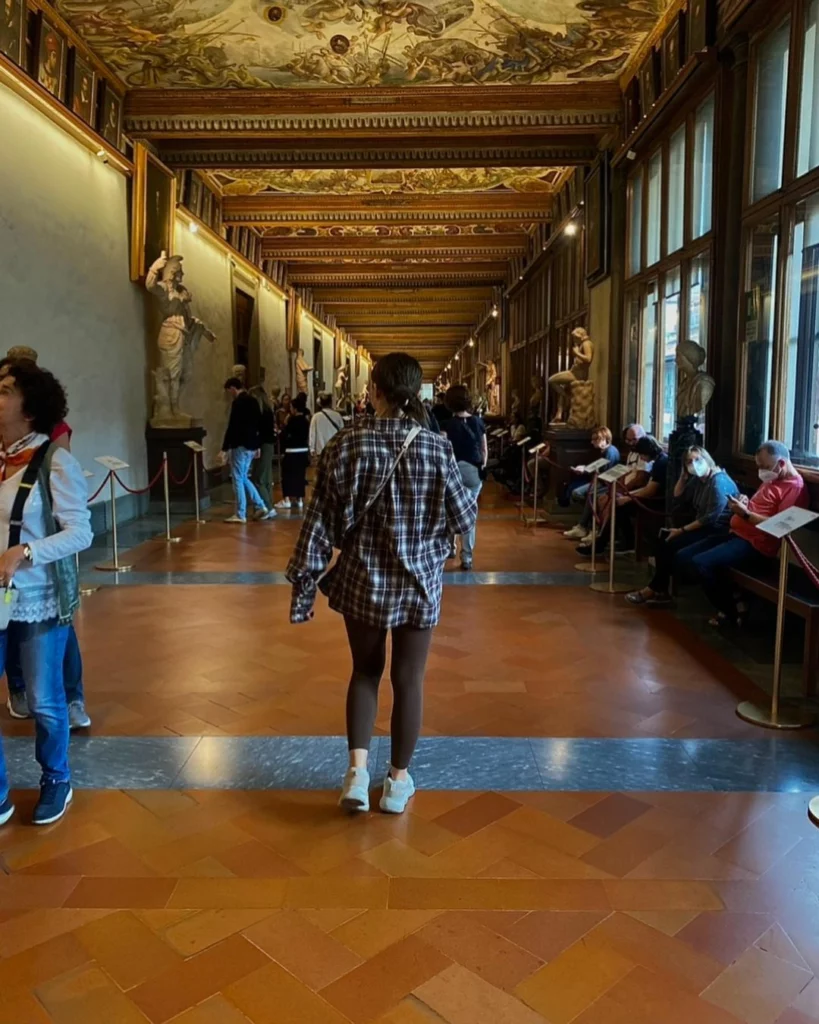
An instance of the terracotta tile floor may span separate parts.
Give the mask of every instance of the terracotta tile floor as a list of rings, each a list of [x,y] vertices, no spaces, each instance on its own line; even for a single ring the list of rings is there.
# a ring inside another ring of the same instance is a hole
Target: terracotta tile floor
[[[613,1024],[817,1024],[819,1016],[819,835],[805,816],[806,795],[782,793],[419,792],[405,817],[341,817],[333,793],[317,791],[214,791],[80,791],[64,822],[36,833],[27,825],[34,794],[17,793],[19,814],[0,834],[0,1024]],[[736,699],[754,693],[747,679],[668,615],[645,616],[578,586],[465,586],[448,589],[430,664],[425,731],[448,736],[717,737],[760,739],[733,715]],[[340,622],[322,607],[314,624],[294,630],[287,622],[287,588],[233,585],[107,587],[85,601],[79,624],[95,733],[158,735],[339,734],[348,664]],[[236,531],[214,524],[171,551],[149,544],[135,552],[138,570],[281,570],[298,525],[279,522]],[[550,530],[528,533],[507,518],[481,522],[477,569],[567,571],[577,559],[570,547]],[[26,734],[31,725],[3,720],[3,732]],[[386,693],[378,728],[386,726]]]
[[[202,1022],[206,1024],[447,1021],[451,1024],[566,1022],[771,1024],[819,1018],[819,868],[816,833],[805,818],[803,798],[779,794],[632,794],[626,807],[618,794],[500,794],[420,792],[406,817],[341,818],[329,793],[122,792],[82,792],[64,823],[42,834],[16,822],[0,835],[0,1020],[10,1023]],[[27,813],[33,797],[23,794],[20,808]]]

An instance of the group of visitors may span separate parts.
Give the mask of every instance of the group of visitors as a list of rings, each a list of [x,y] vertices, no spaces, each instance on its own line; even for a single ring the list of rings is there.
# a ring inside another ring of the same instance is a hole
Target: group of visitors
[[[14,717],[35,719],[35,755],[41,769],[40,795],[33,812],[34,825],[49,825],[62,817],[72,798],[68,754],[70,729],[91,725],[84,706],[81,653],[71,620],[79,603],[77,555],[92,543],[86,479],[77,460],[70,453],[71,428],[66,424],[67,404],[63,388],[50,372],[37,366],[37,353],[29,349],[12,349],[0,365],[0,536],[6,540],[0,559],[0,672],[5,671],[9,682],[9,711]],[[0,746],[0,825],[8,821],[14,813],[4,755]]]
[[[256,385],[248,391],[241,377],[233,376],[226,381],[224,387],[232,401],[221,453],[222,462],[229,466],[235,495],[235,511],[225,522],[243,524],[248,522],[248,503],[252,506],[252,518],[259,521],[275,518],[278,510],[303,510],[307,483],[307,472],[312,457],[317,459],[328,442],[344,425],[344,419],[332,407],[332,394],[319,394],[317,414],[311,416],[306,393],[300,392],[293,398],[286,391],[281,399],[268,393],[263,385]],[[282,499],[273,503],[273,465],[280,451]]]
[[[615,553],[631,553],[634,549],[634,516],[640,506],[669,517],[674,525],[661,530],[653,551],[654,569],[648,585],[627,595],[626,600],[633,605],[662,606],[671,603],[671,581],[698,581],[716,611],[709,623],[717,627],[729,621],[741,626],[747,608],[732,584],[728,570],[738,567],[754,573],[765,569],[778,554],[779,542],[756,526],[792,506],[808,507],[808,495],[804,480],[792,464],[787,446],[773,439],[763,443],[755,455],[760,485],[752,497],[742,494],[734,481],[703,446],[692,446],[684,452],[681,471],[673,489],[670,507],[666,507],[666,487],[669,459],[661,444],[638,424],[630,424],[624,432],[625,463],[630,469],[618,483]],[[579,465],[560,499],[566,505],[570,499],[585,501],[579,524],[563,534],[566,538],[580,541],[577,552],[586,556],[592,551],[592,519],[596,505],[599,526],[595,549],[605,552],[610,542],[610,496],[608,486],[598,481],[595,501],[586,467]],[[611,465],[620,460],[608,427],[594,429],[591,443]]]

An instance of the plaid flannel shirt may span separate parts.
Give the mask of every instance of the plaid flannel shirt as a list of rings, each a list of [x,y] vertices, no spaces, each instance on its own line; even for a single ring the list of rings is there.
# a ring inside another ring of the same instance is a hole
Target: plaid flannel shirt
[[[468,533],[477,518],[477,498],[464,487],[449,440],[426,429],[420,431],[379,498],[345,542],[345,535],[391,468],[414,421],[408,419],[383,419],[367,417],[336,435],[323,451],[312,496],[286,576],[293,585],[291,622],[305,622],[311,615],[318,585],[328,597],[331,609],[381,629],[409,625],[419,628],[431,628],[439,620],[443,572],[453,534]],[[339,559],[329,574],[319,582],[331,560],[334,548],[340,549]]]

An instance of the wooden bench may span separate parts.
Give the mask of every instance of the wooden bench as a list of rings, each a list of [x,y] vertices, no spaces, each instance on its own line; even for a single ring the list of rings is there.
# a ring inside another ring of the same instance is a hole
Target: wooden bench
[[[803,619],[805,623],[805,632],[803,652],[803,686],[806,697],[816,694],[816,675],[819,662],[819,592],[799,567],[791,565],[789,572],[789,583],[785,609]],[[733,567],[730,571],[731,579],[739,587],[776,605],[778,598],[778,579],[776,573],[763,576],[756,576]]]

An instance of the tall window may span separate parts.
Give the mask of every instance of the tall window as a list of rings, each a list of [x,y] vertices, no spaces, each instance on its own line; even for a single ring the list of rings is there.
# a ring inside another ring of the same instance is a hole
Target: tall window
[[[819,192],[797,204],[792,243],[788,264],[785,369],[785,439],[798,461],[819,463],[819,377]]]
[[[778,217],[755,226],[751,231],[747,247],[745,272],[743,341],[744,353],[744,424],[742,450],[752,455],[769,434],[771,397],[771,375],[774,343],[776,286],[776,272],[779,238]]]
[[[709,253],[704,253],[692,258],[690,265],[688,284],[688,311],[687,334],[688,339],[695,341],[707,350],[708,346],[709,272]]]
[[[714,97],[712,93],[696,111],[694,121],[694,136],[692,177],[691,236],[696,239],[710,231],[712,226],[712,197],[714,134]]]
[[[658,285],[655,280],[647,286],[643,301],[639,388],[639,420],[650,433],[655,433],[654,400],[658,327]]]
[[[684,123],[671,138],[669,147],[668,190],[667,230],[667,252],[671,253],[681,248],[683,243],[685,194],[686,127]]]
[[[639,273],[642,263],[641,255],[642,241],[642,211],[643,189],[643,174],[641,170],[630,179],[628,186],[629,259],[628,275]]]
[[[648,166],[647,236],[646,262],[649,267],[660,260],[661,220],[662,202],[661,198],[662,190],[662,153],[659,149],[651,159]]]
[[[625,422],[634,422],[639,419],[638,408],[638,385],[640,365],[640,333],[641,311],[641,296],[639,289],[628,294],[626,300],[626,371],[624,401],[625,417]]]
[[[801,176],[819,165],[819,41],[816,37],[819,33],[819,0],[812,0],[808,7],[806,14],[801,87],[797,160],[797,175]]]
[[[665,275],[662,317],[662,349],[663,367],[662,390],[662,441],[667,441],[676,421],[676,397],[677,383],[676,348],[679,340],[681,276],[679,266]]]
[[[751,193],[752,202],[759,200],[782,186],[790,29],[790,18],[763,41],[758,50],[754,106],[755,113]]]

